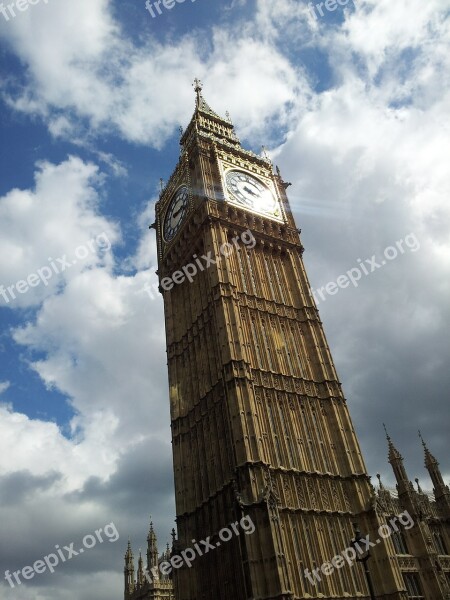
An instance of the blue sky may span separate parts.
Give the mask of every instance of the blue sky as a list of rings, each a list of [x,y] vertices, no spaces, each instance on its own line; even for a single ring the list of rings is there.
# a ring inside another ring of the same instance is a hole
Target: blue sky
[[[179,157],[179,125],[186,127],[194,110],[193,79],[203,80],[205,98],[219,115],[229,111],[243,146],[259,153],[263,144],[291,187],[287,190],[305,246],[305,261],[312,287],[317,290],[372,256],[382,258],[386,248],[403,239],[405,251],[352,286],[319,302],[319,310],[371,476],[380,471],[386,483],[393,484],[381,422],[385,421],[406,462],[411,479],[417,476],[430,488],[416,431],[419,426],[449,480],[449,273],[450,269],[448,135],[449,86],[448,9],[444,0],[359,0],[314,19],[306,3],[296,0],[186,1],[152,19],[143,0],[43,0],[7,21],[0,11],[0,128],[0,284],[6,288],[65,256],[72,266],[7,301],[0,295],[0,519],[8,544],[0,549],[0,573],[30,564],[59,544],[73,541],[113,520],[122,537],[60,567],[52,576],[42,575],[13,590],[3,580],[1,596],[10,599],[102,600],[122,593],[122,558],[129,534],[137,547],[144,544],[149,513],[153,515],[162,546],[166,541],[174,519],[168,402],[162,302],[147,296],[143,286],[156,283],[154,232],[150,230],[161,177],[167,181]]]

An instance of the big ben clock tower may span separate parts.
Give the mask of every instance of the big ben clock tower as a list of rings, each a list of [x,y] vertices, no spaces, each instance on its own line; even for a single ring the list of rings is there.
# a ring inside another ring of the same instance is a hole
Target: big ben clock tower
[[[362,598],[370,596],[361,566],[344,564],[325,573],[320,567],[347,548],[353,536],[353,521],[369,534],[379,526],[373,506],[373,492],[302,261],[303,249],[286,194],[287,185],[268,159],[243,149],[229,120],[216,115],[203,98],[200,82],[196,80],[196,105],[193,118],[182,135],[180,159],[157,204],[156,217],[160,287],[164,300],[178,537],[174,546],[178,552],[208,538],[215,547],[192,563],[173,570],[176,600],[292,600],[302,598]],[[400,575],[386,557],[394,552],[389,538],[372,550],[371,571],[381,599],[404,599]],[[256,528],[250,536],[242,533],[221,544],[216,532],[240,519],[247,514]]]

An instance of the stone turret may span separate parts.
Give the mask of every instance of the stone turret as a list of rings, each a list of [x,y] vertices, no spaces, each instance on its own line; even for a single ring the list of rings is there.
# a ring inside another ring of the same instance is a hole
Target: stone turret
[[[153,580],[157,580],[159,578],[158,563],[158,555],[157,538],[154,530],[153,523],[151,520],[149,531],[147,538],[147,570],[151,575]]]
[[[434,487],[434,493],[437,506],[442,517],[449,519],[450,517],[450,488],[445,484],[439,467],[439,463],[429,450],[419,431],[419,435],[424,449],[425,457],[425,466],[428,471]]]
[[[135,576],[134,559],[130,540],[128,540],[127,550],[125,554],[125,565],[124,570],[125,588],[125,592],[124,596],[126,600],[130,594],[132,594],[135,588]]]

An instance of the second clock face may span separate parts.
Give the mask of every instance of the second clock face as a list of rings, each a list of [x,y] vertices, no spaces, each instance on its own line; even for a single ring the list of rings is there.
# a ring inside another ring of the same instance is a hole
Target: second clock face
[[[164,237],[166,241],[170,241],[176,234],[187,212],[189,203],[189,194],[187,186],[182,186],[177,191],[170,202],[169,206],[167,210],[164,222]]]
[[[227,172],[225,176],[227,188],[233,199],[247,208],[279,218],[281,216],[279,206],[277,200],[267,186],[263,184],[260,180],[249,174],[243,171],[238,171],[232,170]]]

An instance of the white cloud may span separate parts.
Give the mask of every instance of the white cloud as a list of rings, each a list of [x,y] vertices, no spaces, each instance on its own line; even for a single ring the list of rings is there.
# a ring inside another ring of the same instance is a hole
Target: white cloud
[[[16,109],[42,115],[56,139],[71,136],[82,143],[86,122],[94,135],[110,130],[128,140],[160,147],[176,125],[189,121],[193,105],[192,74],[205,77],[205,97],[216,111],[230,110],[241,136],[260,141],[275,122],[287,140],[273,152],[286,178],[295,183],[288,191],[306,247],[305,259],[313,286],[322,285],[411,231],[421,240],[421,251],[400,258],[363,281],[357,290],[344,290],[319,306],[352,410],[372,470],[387,469],[379,420],[388,419],[409,451],[416,446],[410,438],[418,423],[433,434],[433,452],[446,447],[445,413],[448,305],[450,256],[447,159],[448,129],[444,124],[450,95],[442,88],[446,38],[441,2],[360,2],[356,11],[346,10],[346,21],[332,28],[309,17],[306,7],[295,0],[259,1],[254,22],[234,22],[234,31],[213,29],[210,56],[203,55],[192,35],[164,44],[148,39],[138,48],[119,31],[106,0],[84,0],[44,5],[9,24],[6,34],[14,51],[28,67],[25,88],[8,89]],[[51,523],[47,509],[61,521],[46,541],[64,542],[66,525],[75,519],[74,531],[85,528],[83,517],[96,521],[105,514],[124,519],[126,537],[138,485],[142,486],[138,511],[154,510],[146,494],[155,487],[155,473],[169,456],[169,427],[162,304],[159,296],[152,300],[142,288],[156,285],[154,234],[147,229],[154,208],[151,201],[137,223],[137,251],[116,272],[113,252],[94,254],[59,278],[20,297],[10,308],[33,306],[37,315],[14,330],[14,338],[45,385],[66,395],[74,409],[71,440],[64,437],[55,424],[39,421],[1,405],[0,458],[1,473],[6,477],[28,470],[35,478],[34,508],[25,497],[14,513],[2,509],[3,522],[13,523],[28,510],[34,522]],[[48,263],[48,257],[61,257],[104,230],[113,244],[121,241],[117,225],[101,215],[102,177],[97,167],[73,157],[58,165],[40,163],[33,190],[11,190],[0,202],[0,283],[12,283]],[[89,576],[73,575],[71,581],[48,582],[43,598],[69,598],[83,585],[78,597],[91,600],[92,582],[98,600],[115,592],[101,573]],[[319,50],[330,74],[327,92],[313,93],[302,62],[303,50]],[[10,534],[26,540],[30,522],[12,528]],[[123,174],[112,155],[96,155]],[[416,465],[422,465],[422,456],[412,454]],[[27,598],[16,590],[10,598]],[[48,477],[49,489],[39,487]]]
[[[10,386],[10,382],[8,381],[4,381],[6,382],[0,382],[0,395],[7,391]]]
[[[83,163],[79,158],[71,157],[66,161],[56,166],[47,162],[39,163],[35,177],[35,190],[25,190],[13,189],[0,200],[0,282],[4,286],[0,302],[10,307],[27,306],[38,304],[84,270],[100,265],[111,266],[112,256],[108,249],[119,237],[118,227],[99,214],[101,179],[96,165]],[[20,293],[16,287],[17,281],[24,280],[44,268],[42,279],[32,279],[27,288],[19,286]]]
[[[196,35],[184,35],[175,46],[170,39],[165,45],[149,37],[143,45],[136,47],[124,37],[108,9],[111,4],[105,0],[81,0],[75,5],[69,2],[51,3],[42,11],[28,11],[26,19],[18,19],[8,24],[5,34],[13,50],[28,66],[25,86],[16,86],[12,79],[3,84],[3,96],[15,110],[39,114],[47,121],[50,132],[57,137],[83,137],[84,125],[88,122],[89,136],[107,131],[114,131],[127,140],[160,148],[176,126],[187,121],[193,108],[191,82],[194,74],[207,76],[208,100],[222,112],[229,108],[238,118],[244,135],[261,133],[273,119],[284,125],[300,85],[303,93],[307,88],[306,80],[275,47],[249,34],[245,23],[230,34],[217,28],[213,29],[211,54],[206,58]],[[244,95],[248,100],[244,105],[240,100]]]

